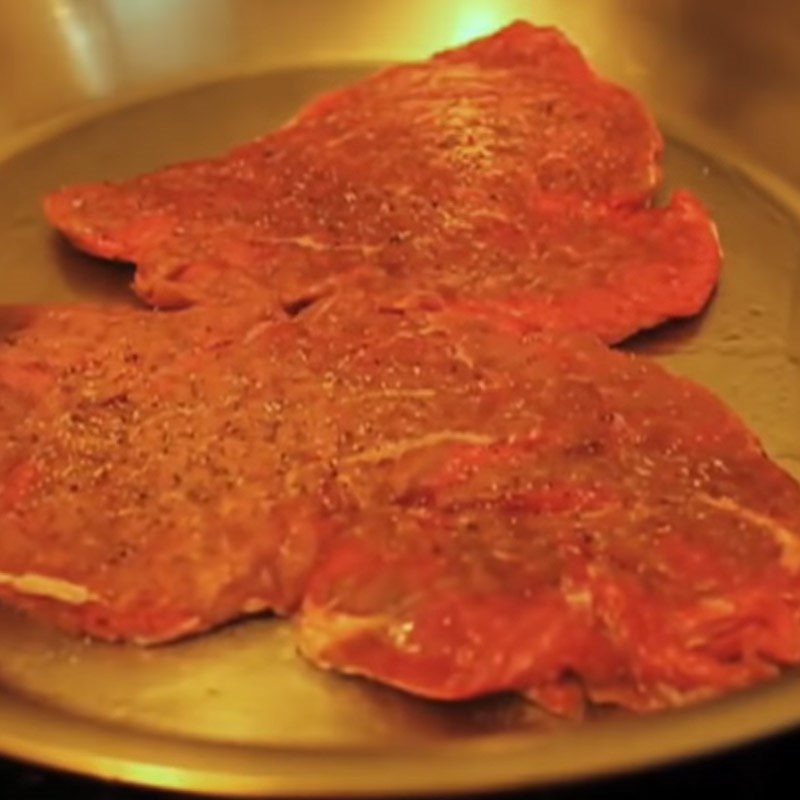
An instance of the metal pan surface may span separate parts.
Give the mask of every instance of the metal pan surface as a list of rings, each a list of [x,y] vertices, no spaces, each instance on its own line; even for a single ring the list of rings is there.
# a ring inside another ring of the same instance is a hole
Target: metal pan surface
[[[0,275],[0,332],[25,316],[20,304],[85,299],[132,303],[129,270],[77,254],[47,229],[38,210],[41,195],[58,184],[129,175],[173,161],[211,154],[278,125],[315,93],[352,81],[381,61],[416,55],[483,32],[517,16],[563,26],[603,71],[637,90],[654,108],[667,137],[666,187],[689,186],[706,202],[717,221],[726,256],[722,282],[710,308],[701,317],[640,336],[627,345],[708,386],[728,402],[758,432],[772,456],[800,478],[800,188],[800,162],[782,128],[765,140],[750,113],[768,114],[800,132],[800,120],[784,109],[786,75],[800,76],[795,62],[776,46],[770,56],[775,74],[741,81],[738,100],[724,90],[736,68],[737,4],[659,3],[598,2],[582,15],[553,3],[476,2],[457,4],[294,3],[290,4],[195,2],[185,18],[161,19],[174,34],[174,53],[159,53],[132,35],[138,16],[117,30],[108,21],[122,15],[122,2],[4,4],[0,1],[0,30],[28,30],[35,48],[47,33],[63,44],[72,79],[53,64],[34,81],[0,70]],[[68,638],[3,609],[0,613],[0,753],[50,766],[130,783],[221,794],[272,796],[444,794],[551,784],[640,768],[723,748],[800,724],[800,675],[790,674],[767,686],[694,708],[642,718],[600,711],[583,724],[555,721],[522,701],[500,698],[448,706],[409,698],[363,681],[328,675],[306,665],[293,653],[289,623],[265,618],[234,625],[195,640],[151,650],[101,645]],[[713,17],[696,6],[728,8],[725,26],[717,26],[711,53],[695,51]],[[776,41],[783,41],[782,11],[767,1],[764,19],[776,19]],[[139,45],[152,55],[153,81],[142,78]],[[83,49],[69,42],[68,30],[84,30]],[[158,14],[154,10],[145,27],[157,39]],[[81,83],[81,70],[108,83]],[[760,44],[740,58],[761,59]],[[103,43],[102,30],[116,31],[114,41]],[[661,72],[670,62],[677,65],[672,77]],[[271,60],[255,45],[259,34]]]

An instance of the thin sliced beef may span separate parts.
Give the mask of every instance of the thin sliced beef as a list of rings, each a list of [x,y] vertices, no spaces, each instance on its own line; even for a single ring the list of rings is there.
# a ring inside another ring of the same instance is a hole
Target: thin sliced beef
[[[127,181],[69,187],[46,198],[45,209],[50,221],[80,248],[103,257],[137,262],[135,290],[153,306],[172,307],[249,294],[256,283],[289,307],[366,277],[375,288],[409,304],[422,298],[483,304],[530,327],[590,329],[612,342],[673,316],[694,314],[704,305],[716,281],[720,257],[713,226],[702,206],[686,192],[676,196],[662,212],[644,208],[659,180],[660,135],[640,103],[627,92],[598,78],[562,34],[519,22],[490,37],[419,63],[395,67],[313,102],[287,126],[218,158],[178,165]]]
[[[289,322],[256,304],[159,314],[128,310],[66,309],[43,312],[12,336],[0,352],[0,498],[0,591],[5,599],[59,625],[108,638],[165,641],[265,608],[289,613],[303,603],[298,619],[300,648],[316,663],[373,678],[424,696],[453,699],[512,689],[562,713],[577,710],[585,698],[647,710],[691,702],[769,677],[779,665],[800,662],[800,487],[765,457],[754,435],[710,393],[639,358],[611,351],[583,334],[520,334],[453,311],[418,315],[371,311],[366,297],[323,301]]]
[[[705,699],[770,677],[779,665],[800,662],[800,486],[769,460],[741,421],[707,391],[644,360],[609,350],[581,336],[527,336],[523,341],[472,329],[449,338],[452,357],[472,366],[474,379],[461,385],[467,402],[438,389],[434,402],[447,411],[442,423],[452,435],[442,431],[415,439],[404,434],[340,464],[338,479],[362,495],[362,512],[342,522],[342,532],[312,576],[298,621],[300,649],[315,663],[377,680],[426,697],[451,700],[508,690],[519,692],[562,714],[579,711],[586,699],[649,711]],[[478,416],[468,419],[457,410],[472,404]]]
[[[322,437],[306,434],[314,421],[297,412],[279,426],[280,403],[307,403],[292,385],[292,372],[283,373],[279,353],[258,346],[263,330],[272,329],[275,348],[281,337],[295,339],[289,322],[273,321],[261,306],[240,307],[169,314],[93,308],[43,310],[0,352],[0,597],[64,628],[106,639],[132,639],[142,643],[183,637],[249,612],[293,609],[329,524],[319,508],[291,491],[291,469],[301,466],[305,452],[319,459]],[[324,397],[316,398],[315,411],[323,412]]]

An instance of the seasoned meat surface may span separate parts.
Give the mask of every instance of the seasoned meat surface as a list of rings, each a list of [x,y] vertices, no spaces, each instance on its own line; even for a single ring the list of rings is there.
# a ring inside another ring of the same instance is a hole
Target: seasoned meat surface
[[[135,290],[150,304],[167,308],[246,295],[259,285],[289,308],[363,280],[404,306],[451,303],[507,318],[525,328],[590,330],[612,343],[671,317],[691,315],[702,309],[718,277],[719,250],[713,225],[702,205],[688,192],[677,193],[662,210],[646,208],[660,177],[661,138],[650,116],[630,93],[599,78],[565,37],[557,31],[517,23],[489,37],[421,62],[394,67],[310,103],[289,125],[217,158],[181,164],[126,181],[68,187],[47,197],[44,208],[51,222],[79,247],[99,256],[136,262]]]
[[[647,710],[682,704],[753,683],[800,659],[798,616],[800,487],[764,455],[744,424],[707,391],[642,359],[610,350],[583,334],[521,333],[453,311],[402,314],[373,308],[364,297],[323,301],[289,321],[262,301],[169,313],[83,308],[44,310],[11,336],[0,352],[0,420],[6,433],[0,446],[0,591],[5,599],[59,625],[106,638],[154,641],[176,638],[258,610],[296,611],[301,650],[316,663],[379,680],[425,696],[450,699],[514,690],[564,714],[580,708],[585,698]]]
[[[800,578],[800,486],[772,462],[740,420],[707,391],[647,361],[607,349],[587,337],[542,335],[526,338],[522,344],[483,332],[458,343],[480,377],[474,400],[492,416],[491,435],[482,441],[439,442],[400,453],[384,447],[375,472],[387,502],[363,504],[365,511],[347,523],[312,576],[298,620],[300,648],[316,663],[378,680],[430,698],[459,699],[497,691],[517,691],[560,713],[580,712],[586,699],[647,711],[694,702],[759,681],[800,658],[798,615]]]
[[[283,375],[279,352],[260,347],[261,330],[271,329],[275,348],[287,325],[258,305],[169,314],[90,307],[43,310],[2,349],[0,369],[0,594],[61,626],[103,638],[154,642],[191,634],[247,612],[292,609],[325,530],[326,520],[289,490],[290,470],[302,462],[309,419],[299,413],[278,429],[279,402],[306,404]],[[319,458],[318,442],[311,442],[314,457]],[[324,399],[319,397],[314,408],[322,412]]]

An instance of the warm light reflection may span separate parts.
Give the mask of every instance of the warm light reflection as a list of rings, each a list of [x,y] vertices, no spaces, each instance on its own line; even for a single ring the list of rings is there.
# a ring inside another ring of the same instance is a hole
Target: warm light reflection
[[[227,56],[231,42],[231,20],[233,13],[233,4],[211,0],[113,0],[103,0],[119,50],[120,61],[139,74],[163,75]]]
[[[458,45],[473,39],[493,32],[506,23],[510,21],[507,4],[500,2],[479,2],[471,4],[466,4],[457,11],[454,22],[454,29],[450,45]]]
[[[69,50],[70,63],[82,87],[87,94],[95,96],[103,95],[111,88],[113,71],[109,59],[107,36],[102,15],[87,15],[82,7],[68,0],[57,0],[52,6],[53,17]]]
[[[197,775],[182,769],[146,763],[135,763],[131,762],[122,766],[119,770],[119,779],[125,782],[141,785],[175,789],[198,789]]]
[[[404,4],[392,3],[376,4],[371,20],[353,19],[351,41],[358,41],[358,50],[350,53],[350,59],[394,60],[399,61],[428,58],[433,52],[461,45],[469,41],[492,33],[517,19],[529,17],[532,5],[531,0],[461,0],[457,3],[428,0],[408,0]],[[374,34],[374,30],[384,30],[387,35],[379,43]]]

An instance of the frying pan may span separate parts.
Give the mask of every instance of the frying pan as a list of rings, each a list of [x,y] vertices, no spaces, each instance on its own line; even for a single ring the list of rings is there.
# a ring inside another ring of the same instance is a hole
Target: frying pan
[[[495,0],[372,2],[365,0],[294,0],[290,3],[231,0],[0,0],[0,274],[0,332],[21,323],[28,303],[84,299],[131,303],[130,270],[78,255],[45,228],[39,209],[40,195],[59,184],[129,175],[165,163],[213,153],[283,123],[309,96],[357,78],[381,63],[417,57],[482,34],[518,17],[563,28],[583,49],[599,71],[636,91],[655,112],[667,138],[666,183],[695,189],[717,219],[726,256],[722,282],[710,310],[697,319],[665,326],[626,345],[706,384],[731,404],[760,435],[772,456],[800,477],[800,227],[800,4],[770,0],[754,5],[730,0],[594,0],[590,2]],[[448,706],[408,698],[390,690],[312,670],[294,656],[286,623],[261,618],[179,645],[144,651],[89,643],[60,636],[8,611],[0,613],[0,752],[6,756],[136,784],[227,794],[298,796],[451,793],[550,784],[638,768],[724,748],[800,724],[800,676],[792,672],[771,684],[694,708],[639,719],[619,712],[597,712],[582,725],[550,719],[534,707],[505,697]]]

